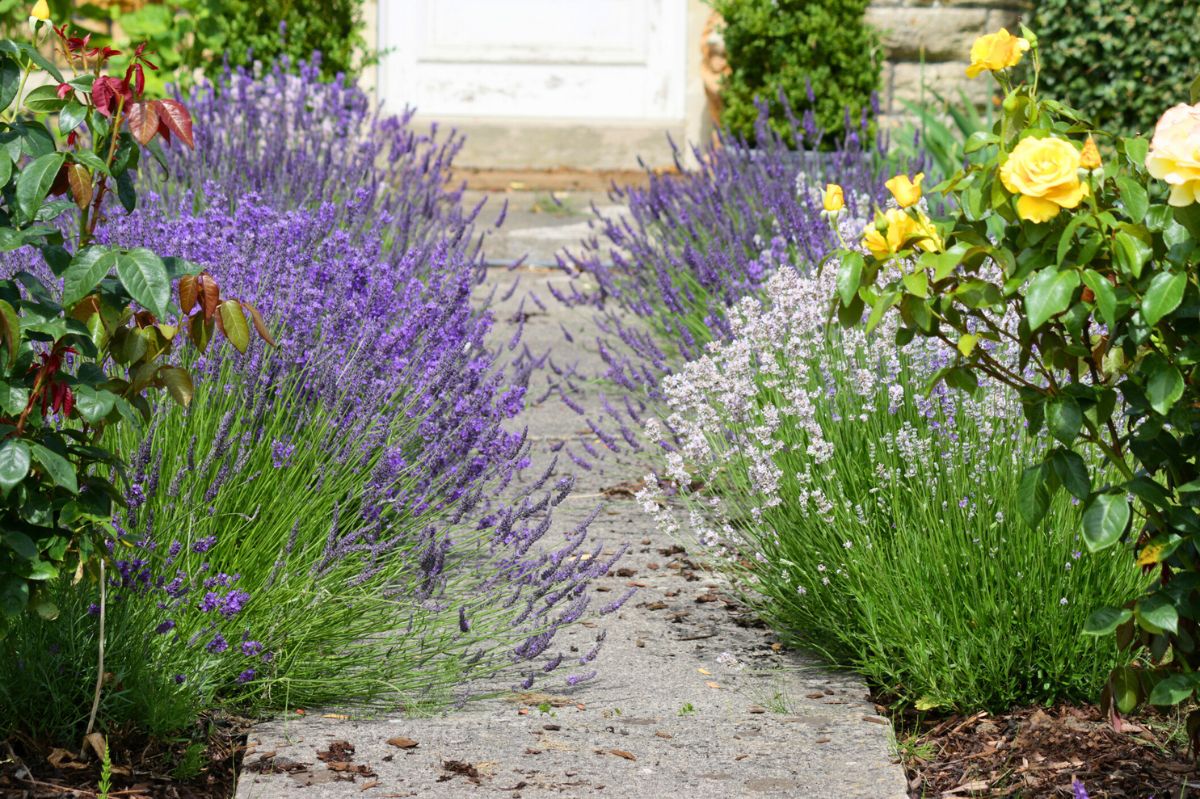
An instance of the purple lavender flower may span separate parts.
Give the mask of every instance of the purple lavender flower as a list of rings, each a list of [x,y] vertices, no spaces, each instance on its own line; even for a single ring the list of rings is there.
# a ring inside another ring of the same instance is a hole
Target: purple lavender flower
[[[211,535],[202,538],[194,542],[191,547],[191,552],[199,554],[208,552],[217,541],[216,536]]]
[[[228,648],[228,643],[224,636],[217,632],[205,646],[205,650],[211,653],[217,654],[225,652]]]

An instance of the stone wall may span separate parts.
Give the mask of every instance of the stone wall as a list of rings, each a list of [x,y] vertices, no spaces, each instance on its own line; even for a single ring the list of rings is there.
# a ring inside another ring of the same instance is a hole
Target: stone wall
[[[971,44],[980,35],[1005,27],[1015,33],[1018,21],[1032,4],[1020,0],[874,0],[867,11],[867,21],[880,31],[885,53],[882,81],[882,107],[887,118],[897,120],[905,116],[903,101],[916,101],[920,98],[923,84],[949,99],[957,99],[960,87],[976,105],[981,107],[990,101],[996,83],[982,76],[971,81],[965,74]]]

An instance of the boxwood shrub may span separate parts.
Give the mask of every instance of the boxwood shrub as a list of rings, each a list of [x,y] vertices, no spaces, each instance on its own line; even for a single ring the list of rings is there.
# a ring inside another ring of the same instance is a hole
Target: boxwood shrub
[[[850,130],[858,128],[860,113],[870,105],[872,94],[879,89],[882,54],[877,35],[863,20],[869,0],[716,0],[711,4],[725,19],[724,40],[731,71],[722,82],[723,123],[735,134],[753,141],[757,98],[770,104],[772,129],[786,138],[792,131],[781,96],[799,117],[811,110],[817,127],[824,132],[822,143],[830,147],[846,134],[846,111],[850,110]]]

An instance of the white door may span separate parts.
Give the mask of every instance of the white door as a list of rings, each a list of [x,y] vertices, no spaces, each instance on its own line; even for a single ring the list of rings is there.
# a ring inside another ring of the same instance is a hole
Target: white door
[[[411,104],[425,118],[454,117],[638,121],[679,119],[684,116],[686,25],[686,0],[379,0],[379,88],[382,100],[392,112]]]

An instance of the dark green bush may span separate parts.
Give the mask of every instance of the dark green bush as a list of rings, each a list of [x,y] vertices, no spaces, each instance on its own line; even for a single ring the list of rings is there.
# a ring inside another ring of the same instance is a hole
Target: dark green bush
[[[1085,113],[1100,126],[1128,135],[1151,133],[1155,122],[1167,105],[1187,100],[1187,86],[1200,72],[1200,0],[1037,0],[1030,25],[1038,35],[1043,63],[1041,81],[1047,93],[1059,97]]]
[[[166,82],[187,87],[196,74],[221,70],[225,57],[234,66],[260,61],[270,63],[285,55],[293,62],[310,59],[314,51],[321,52],[321,77],[327,81],[342,72],[353,78],[370,59],[363,36],[362,0],[167,0],[149,3],[136,11],[124,12],[115,4],[105,7],[68,0],[50,0],[51,18],[56,25],[70,19],[82,35],[91,31],[94,43],[107,43],[107,23],[113,23],[120,34],[115,43],[120,49],[145,41],[160,71],[145,73],[151,93],[161,93]],[[0,32],[24,32],[32,0],[0,0]]]
[[[870,105],[872,94],[879,89],[881,52],[876,33],[863,21],[868,0],[714,0],[713,7],[725,18],[724,40],[731,73],[722,81],[723,123],[734,133],[752,140],[756,116],[755,97],[769,103],[772,127],[787,139],[791,130],[779,99],[781,93],[797,116],[810,109],[824,134],[823,145],[830,146],[845,135],[845,111],[851,110],[851,128],[857,128],[861,111]]]

